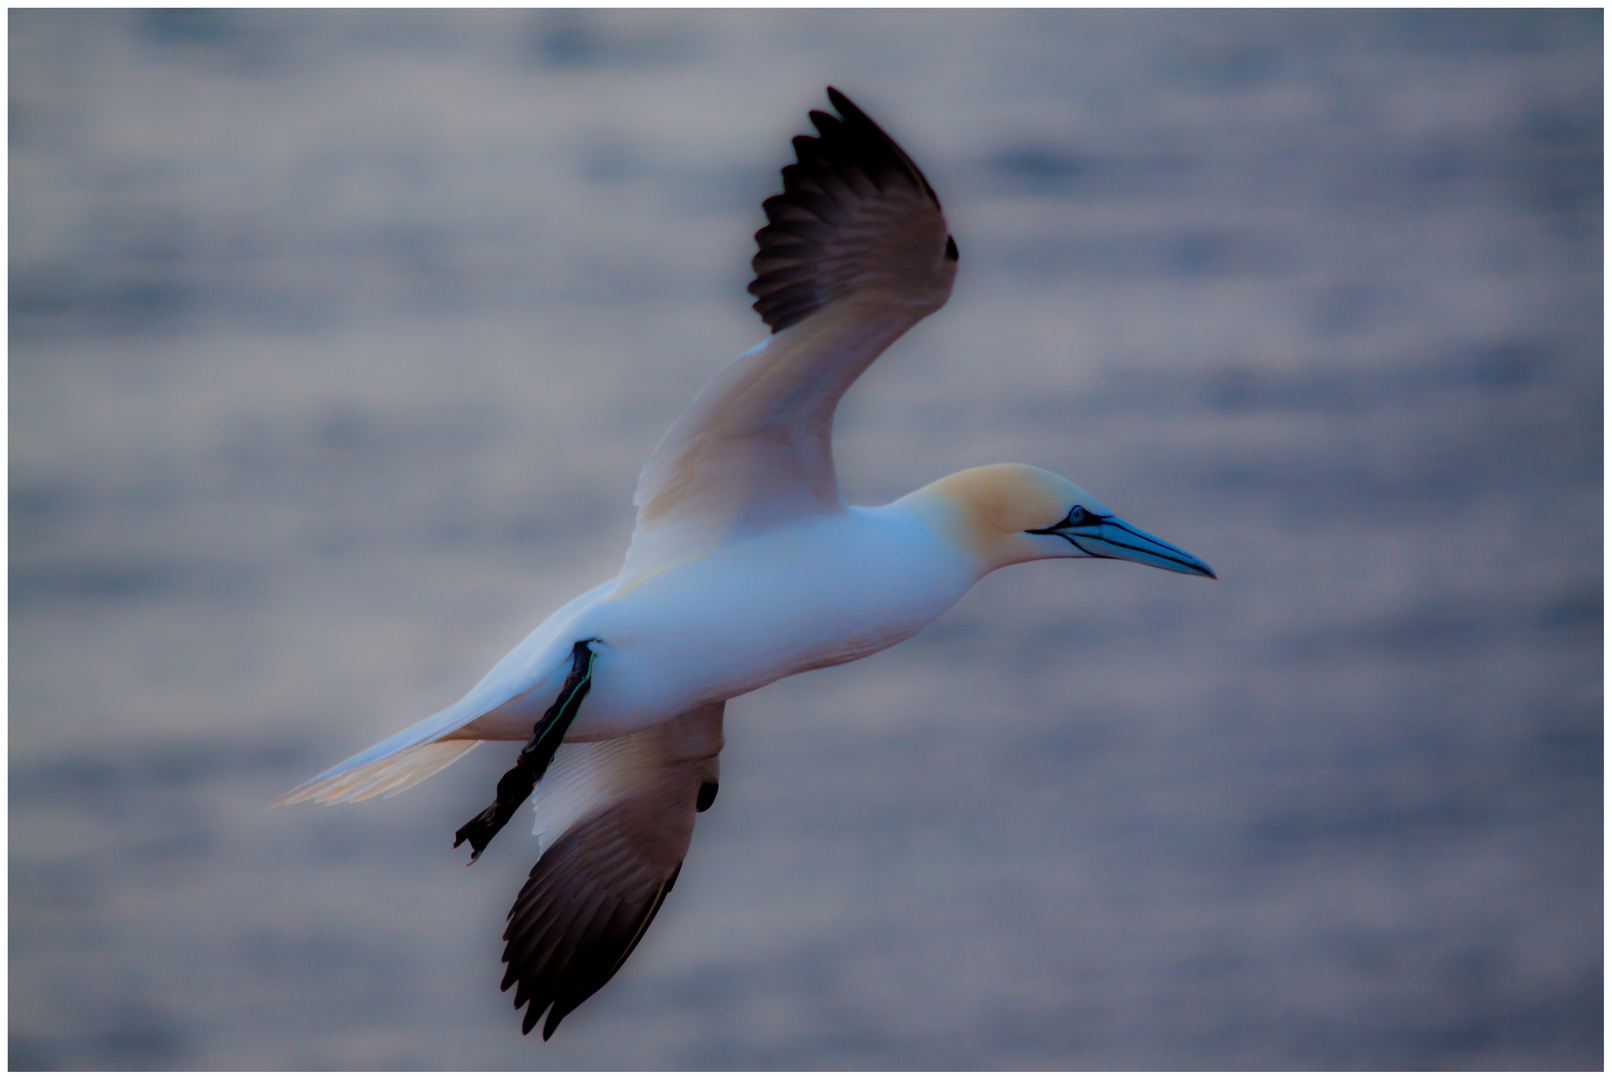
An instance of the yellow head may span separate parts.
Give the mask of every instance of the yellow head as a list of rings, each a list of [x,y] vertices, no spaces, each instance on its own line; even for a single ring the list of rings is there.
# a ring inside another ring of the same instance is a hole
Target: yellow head
[[[1050,471],[1022,464],[999,464],[966,470],[944,477],[900,500],[932,522],[952,542],[981,558],[985,572],[1016,563],[1048,558],[1101,558],[1133,561],[1187,574],[1216,577],[1207,564],[1179,548],[1127,524],[1081,487]]]

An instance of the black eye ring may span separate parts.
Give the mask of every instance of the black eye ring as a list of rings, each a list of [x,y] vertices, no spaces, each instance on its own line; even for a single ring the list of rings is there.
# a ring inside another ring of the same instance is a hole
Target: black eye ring
[[[1061,530],[1100,523],[1103,519],[1101,515],[1095,514],[1077,504],[1066,514],[1065,518],[1055,525],[1047,528],[1026,530],[1027,533],[1035,535],[1061,535]],[[1064,538],[1074,542],[1071,538],[1065,536]]]

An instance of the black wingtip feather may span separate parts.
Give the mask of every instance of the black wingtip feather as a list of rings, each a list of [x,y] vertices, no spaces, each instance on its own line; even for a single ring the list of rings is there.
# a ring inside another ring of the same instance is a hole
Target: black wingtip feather
[[[857,106],[833,85],[826,86],[826,92],[833,107],[843,115],[848,117],[853,116],[865,116]]]
[[[565,1017],[605,985],[633,953],[675,882],[682,866],[680,860],[662,880],[622,887],[587,871],[587,857],[602,842],[612,844],[612,815],[605,813],[561,837],[537,862],[510,913],[503,958],[507,966],[501,988],[516,987],[515,1008],[526,1008],[522,1021],[523,1034],[531,1032],[546,1012],[542,1036],[547,1040]]]
[[[757,276],[747,288],[757,299],[753,306],[775,335],[802,320],[836,297],[834,276],[822,268],[826,245],[833,241],[836,227],[849,217],[859,199],[876,198],[898,184],[919,190],[939,211],[939,200],[918,167],[899,145],[836,87],[827,87],[828,100],[840,116],[813,109],[807,114],[818,135],[796,135],[791,142],[798,160],[783,168],[784,192],[763,202],[769,224],[755,234],[759,252],[751,262]],[[798,265],[803,272],[782,277],[773,276],[781,265]],[[793,286],[805,280],[805,296],[800,288],[784,289],[784,281]]]

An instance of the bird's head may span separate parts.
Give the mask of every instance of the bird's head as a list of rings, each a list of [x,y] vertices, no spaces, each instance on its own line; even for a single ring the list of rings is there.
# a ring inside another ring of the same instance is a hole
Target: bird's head
[[[1208,564],[1185,551],[1128,524],[1078,485],[1050,471],[1022,464],[1000,464],[967,470],[942,478],[908,497],[958,545],[979,555],[988,571],[1016,563],[1052,558],[1091,558],[1128,560],[1181,573],[1215,578]]]

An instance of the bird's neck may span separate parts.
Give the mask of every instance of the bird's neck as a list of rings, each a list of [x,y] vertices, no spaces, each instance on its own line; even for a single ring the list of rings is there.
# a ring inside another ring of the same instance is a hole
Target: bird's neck
[[[977,566],[976,580],[997,569],[1029,558],[1014,541],[1016,537],[1004,531],[1000,523],[1003,517],[999,484],[995,474],[999,465],[966,470],[943,477],[899,499],[894,505],[923,520]]]

